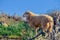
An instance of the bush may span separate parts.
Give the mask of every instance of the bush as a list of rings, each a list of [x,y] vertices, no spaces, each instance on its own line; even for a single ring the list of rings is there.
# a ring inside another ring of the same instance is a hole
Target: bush
[[[35,31],[34,30],[30,28],[29,24],[24,22],[25,21],[22,21],[18,22],[18,23],[13,25],[9,25],[8,27],[3,26],[5,25],[0,25],[0,35],[4,36],[13,37],[14,36],[15,37],[19,36],[22,37],[22,40],[24,39],[28,40],[27,39],[34,36],[35,35]]]

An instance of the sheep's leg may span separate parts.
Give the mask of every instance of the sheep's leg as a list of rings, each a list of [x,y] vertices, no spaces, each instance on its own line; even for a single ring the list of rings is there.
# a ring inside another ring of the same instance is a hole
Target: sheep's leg
[[[51,21],[49,24],[49,29],[47,30],[49,30],[48,34],[50,39],[55,40],[55,33],[53,29],[53,23]]]
[[[42,34],[44,32],[39,32],[37,35],[30,39],[28,40],[33,40]]]
[[[38,31],[39,27],[37,28],[35,28],[36,34],[38,34]]]
[[[37,35],[37,29],[39,28],[36,28],[34,24],[31,22],[30,23],[31,29],[32,27],[35,31]]]

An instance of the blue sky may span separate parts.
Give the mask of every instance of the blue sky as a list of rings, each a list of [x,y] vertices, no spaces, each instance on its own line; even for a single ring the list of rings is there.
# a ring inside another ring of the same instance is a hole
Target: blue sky
[[[17,13],[17,15],[23,15],[24,12],[28,10],[38,14],[41,13],[46,13],[47,11],[56,9],[60,10],[60,0],[0,0],[0,13],[2,11],[8,13],[10,13],[12,15],[15,13]]]

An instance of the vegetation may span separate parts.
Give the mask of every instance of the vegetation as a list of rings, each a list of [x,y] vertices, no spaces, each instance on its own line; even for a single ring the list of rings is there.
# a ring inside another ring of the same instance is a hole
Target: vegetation
[[[8,27],[3,26],[5,25],[0,25],[0,36],[8,36],[9,38],[14,37],[12,38],[19,37],[24,37],[21,39],[27,39],[29,37],[34,37],[32,36],[36,33],[34,33],[35,31],[34,30],[30,28],[28,24],[23,22],[24,21],[20,21],[19,23],[13,25],[9,25]]]
[[[0,16],[0,37],[6,37],[13,38],[17,38],[18,37],[22,39],[20,40],[27,40],[35,35],[35,33],[34,29],[30,28],[29,24],[23,21],[21,17],[19,16],[20,17],[13,15],[15,16],[10,16],[4,13],[1,13]]]

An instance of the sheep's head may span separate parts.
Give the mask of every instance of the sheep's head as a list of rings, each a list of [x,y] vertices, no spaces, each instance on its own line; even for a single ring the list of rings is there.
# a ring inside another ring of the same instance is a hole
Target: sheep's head
[[[30,11],[26,11],[23,16],[24,17],[32,16],[36,16],[38,15],[33,13]]]
[[[28,12],[28,11],[24,13],[23,16],[23,17],[27,17],[31,15],[31,12]]]

